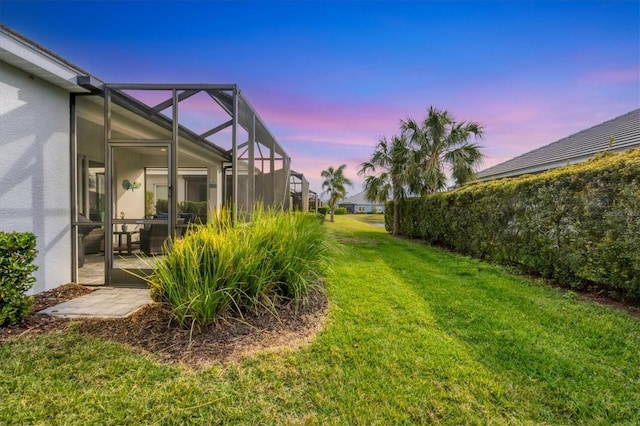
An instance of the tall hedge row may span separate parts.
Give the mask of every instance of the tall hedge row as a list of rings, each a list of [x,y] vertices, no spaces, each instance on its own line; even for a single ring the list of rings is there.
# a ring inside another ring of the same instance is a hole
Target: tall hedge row
[[[521,267],[525,272],[532,273],[578,288],[596,285],[609,291],[611,295],[630,300],[640,300],[640,148],[620,154],[607,153],[598,155],[589,161],[539,174],[499,180],[473,185],[423,198],[405,199],[400,206],[400,230],[401,234],[449,247],[461,253],[505,264]],[[388,231],[392,222],[392,208],[388,207],[386,221]]]

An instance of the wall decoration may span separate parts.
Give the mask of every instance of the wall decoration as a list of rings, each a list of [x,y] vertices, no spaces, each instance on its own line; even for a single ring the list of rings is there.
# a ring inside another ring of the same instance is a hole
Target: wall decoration
[[[125,179],[122,183],[122,185],[123,189],[128,190],[134,191],[135,189],[139,189],[142,185],[141,183],[136,181],[132,182],[129,182],[131,181]]]

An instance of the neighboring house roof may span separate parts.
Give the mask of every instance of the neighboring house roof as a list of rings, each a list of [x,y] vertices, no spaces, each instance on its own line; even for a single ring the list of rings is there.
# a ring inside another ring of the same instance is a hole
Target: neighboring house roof
[[[381,206],[385,203],[372,202],[367,200],[365,196],[365,192],[363,191],[359,193],[344,199],[337,204],[340,205],[350,204],[357,205],[379,205]]]
[[[584,161],[599,152],[610,150],[616,152],[621,152],[633,147],[640,147],[640,108],[618,117],[572,135],[479,172],[478,179],[480,181],[537,172]],[[611,136],[615,138],[613,144],[609,146]]]

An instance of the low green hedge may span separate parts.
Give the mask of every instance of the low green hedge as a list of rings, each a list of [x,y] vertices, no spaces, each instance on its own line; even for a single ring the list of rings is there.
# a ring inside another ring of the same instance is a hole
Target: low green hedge
[[[36,239],[33,233],[8,233],[0,231],[0,326],[14,324],[31,310],[32,298],[26,295],[27,291],[32,287],[36,279],[30,275],[38,268],[33,264],[36,254]]]
[[[347,208],[345,207],[338,207],[334,210],[334,214],[337,215],[343,215],[347,214]]]
[[[208,202],[206,201],[194,202],[196,201],[183,201],[178,203],[178,211],[182,213],[192,213],[199,217],[206,217],[208,213]],[[156,203],[156,212],[160,213],[164,213],[168,212],[168,200],[159,199]]]
[[[400,233],[409,236],[452,248],[461,253],[522,268],[525,272],[532,273],[578,288],[594,286],[608,290],[611,296],[640,301],[640,148],[621,154],[600,154],[586,162],[549,171],[544,173],[471,185],[446,193],[439,193],[428,197],[403,200],[400,205]],[[392,225],[393,205],[387,205],[385,222],[388,230]]]
[[[306,213],[309,215],[317,219],[320,223],[324,223],[325,219],[325,215],[320,213],[316,213],[312,211]]]

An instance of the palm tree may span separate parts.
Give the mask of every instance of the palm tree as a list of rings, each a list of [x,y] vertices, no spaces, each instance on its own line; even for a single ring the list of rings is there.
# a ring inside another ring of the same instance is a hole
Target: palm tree
[[[329,195],[328,205],[331,213],[329,221],[334,222],[334,214],[337,203],[346,196],[346,190],[345,186],[352,186],[352,182],[344,176],[345,163],[336,169],[332,167],[322,171],[321,176],[325,179],[322,184],[322,188],[327,190],[324,192]]]
[[[394,210],[393,235],[399,235],[399,201],[406,196],[408,190],[415,191],[417,182],[415,178],[414,167],[415,163],[414,158],[415,154],[408,145],[406,134],[391,137],[391,144],[384,136],[378,143],[370,160],[360,165],[359,175],[366,176],[364,186],[366,199],[373,202],[386,202],[392,197]]]
[[[478,122],[456,122],[448,111],[437,109],[431,106],[423,123],[418,123],[411,119],[401,122],[401,130],[408,136],[411,143],[416,150],[421,165],[418,169],[423,184],[422,193],[429,194],[445,189],[447,180],[446,171],[448,167],[457,186],[475,178],[475,171],[482,159],[481,147],[468,141],[472,136],[476,139],[480,139],[483,134],[483,129]]]

